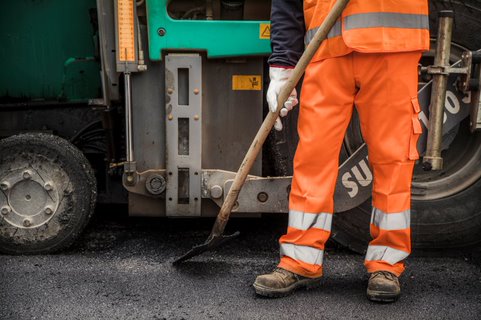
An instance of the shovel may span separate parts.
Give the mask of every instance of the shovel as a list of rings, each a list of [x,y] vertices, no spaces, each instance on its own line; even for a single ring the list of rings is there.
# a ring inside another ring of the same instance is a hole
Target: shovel
[[[341,15],[349,0],[337,0],[337,1],[317,31],[302,55],[291,76],[281,90],[278,99],[278,104],[277,112],[269,112],[262,124],[253,141],[241,164],[230,189],[220,210],[210,235],[204,243],[194,247],[184,255],[175,260],[172,264],[177,264],[212,249],[229,240],[238,236],[239,232],[229,235],[224,235],[224,230],[231,214],[232,209],[236,202],[239,194],[254,163],[280,112],[286,101],[304,73],[306,68],[334,25]]]

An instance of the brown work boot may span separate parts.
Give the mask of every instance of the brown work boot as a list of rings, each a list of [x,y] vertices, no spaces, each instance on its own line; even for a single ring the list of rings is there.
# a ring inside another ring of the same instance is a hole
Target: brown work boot
[[[378,271],[371,274],[368,284],[367,292],[367,296],[369,300],[379,302],[395,302],[399,298],[400,294],[400,284],[397,276],[387,271]]]
[[[315,278],[310,278],[304,277],[281,268],[276,268],[272,273],[258,276],[253,285],[257,294],[263,296],[274,298],[287,296],[299,288],[313,288],[319,285],[321,277]]]

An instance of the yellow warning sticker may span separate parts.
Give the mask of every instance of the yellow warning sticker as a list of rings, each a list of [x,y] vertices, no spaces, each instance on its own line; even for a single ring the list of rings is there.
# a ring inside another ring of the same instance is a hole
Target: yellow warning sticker
[[[259,38],[262,39],[270,39],[270,31],[271,25],[268,23],[261,23],[260,26]]]
[[[261,75],[233,75],[232,78],[232,90],[253,90],[257,91],[262,90],[262,79]]]

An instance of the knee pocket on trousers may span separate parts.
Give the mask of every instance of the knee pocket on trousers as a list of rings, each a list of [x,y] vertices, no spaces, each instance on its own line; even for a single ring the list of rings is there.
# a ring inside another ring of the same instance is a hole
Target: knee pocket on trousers
[[[421,123],[419,119],[419,114],[421,110],[417,97],[411,99],[411,103],[413,108],[412,121],[411,120],[412,130],[410,140],[409,149],[409,153],[408,158],[411,160],[415,160],[419,159],[419,153],[417,148],[417,144],[419,137],[422,133],[422,128]]]

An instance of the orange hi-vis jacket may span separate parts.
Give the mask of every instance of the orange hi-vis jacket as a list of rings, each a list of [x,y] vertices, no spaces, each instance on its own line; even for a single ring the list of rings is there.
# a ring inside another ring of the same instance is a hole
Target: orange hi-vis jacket
[[[342,15],[331,30],[323,44],[314,57],[313,62],[332,57],[342,56],[353,51],[365,53],[381,53],[398,52],[421,51],[428,50],[430,46],[428,0],[351,0]],[[305,44],[308,44],[334,4],[337,0],[304,0],[304,18],[306,27]]]

